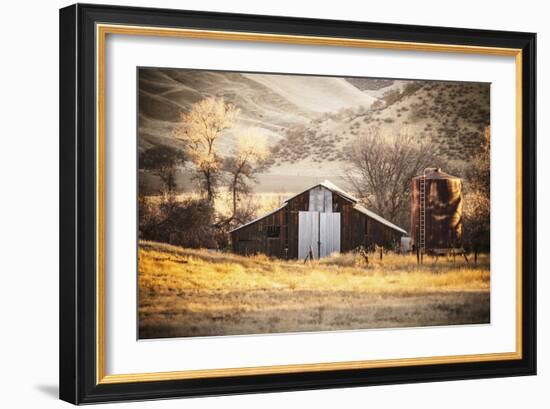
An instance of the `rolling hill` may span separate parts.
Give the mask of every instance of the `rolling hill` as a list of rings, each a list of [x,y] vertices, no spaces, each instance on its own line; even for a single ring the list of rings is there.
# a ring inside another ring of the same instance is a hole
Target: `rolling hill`
[[[376,100],[341,78],[319,77],[308,77],[306,82],[303,76],[256,74],[174,69],[154,69],[146,68],[139,71],[139,147],[141,151],[155,144],[163,144],[174,145],[172,131],[179,119],[182,112],[187,112],[193,104],[204,98],[213,96],[222,97],[239,108],[240,112],[237,128],[248,127],[259,127],[268,137],[272,145],[284,136],[285,130],[300,126],[306,126],[321,113],[360,105],[369,106]],[[233,145],[234,136],[228,131],[220,141],[221,152],[228,152]]]
[[[183,147],[171,134],[182,112],[187,112],[195,102],[210,96],[222,97],[239,108],[240,114],[236,128],[257,127],[267,136],[271,151],[270,166],[260,180],[281,180],[281,189],[296,176],[311,178],[339,178],[344,174],[347,153],[354,139],[360,137],[368,127],[377,126],[386,135],[404,130],[430,140],[435,152],[445,159],[462,164],[475,153],[490,119],[490,84],[363,78],[347,78],[226,72],[177,69],[148,68],[139,70],[139,147],[141,151],[158,144]],[[218,149],[222,155],[228,154],[234,145],[236,136],[229,130],[220,138]],[[188,186],[190,177],[180,173],[179,182]]]
[[[314,164],[340,162],[345,161],[345,153],[354,139],[359,137],[369,127],[375,126],[380,128],[383,134],[397,133],[404,129],[420,138],[429,138],[436,153],[446,159],[454,161],[465,161],[475,153],[481,142],[484,132],[490,121],[490,112],[489,108],[490,90],[488,84],[415,81],[407,83],[402,89],[391,85],[370,108],[358,107],[351,109],[343,109],[337,112],[323,115],[311,121],[308,127],[290,129],[281,141],[273,149],[275,167],[307,161]]]

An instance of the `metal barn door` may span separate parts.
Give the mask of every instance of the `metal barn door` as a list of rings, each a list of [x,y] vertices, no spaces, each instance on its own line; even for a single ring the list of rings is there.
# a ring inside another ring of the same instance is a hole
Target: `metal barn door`
[[[340,213],[320,213],[320,257],[325,257],[334,252],[340,252]]]
[[[313,251],[314,258],[325,257],[334,252],[340,252],[340,213],[327,213],[299,211],[298,248],[298,258],[303,260],[307,257],[310,249]]]
[[[319,212],[313,212],[299,211],[299,218],[298,241],[298,258],[302,260],[306,258],[308,255],[310,248],[313,250],[313,254],[316,259],[319,257],[318,245],[319,237]]]

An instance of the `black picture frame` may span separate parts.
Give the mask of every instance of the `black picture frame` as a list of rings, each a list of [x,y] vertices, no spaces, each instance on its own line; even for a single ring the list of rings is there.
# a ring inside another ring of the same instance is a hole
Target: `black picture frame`
[[[527,375],[536,375],[536,87],[536,34],[530,33],[325,20],[236,14],[78,4],[60,9],[60,343],[60,399],[76,404],[116,401],[317,389],[420,382]],[[102,384],[97,381],[97,297],[96,275],[97,261],[96,202],[97,152],[96,129],[96,23],[217,30],[221,31],[265,33],[302,36],[363,39],[403,42],[510,48],[521,50],[522,56],[522,244],[522,329],[521,359],[310,372],[279,373],[244,376],[227,376],[191,379],[112,383]]]

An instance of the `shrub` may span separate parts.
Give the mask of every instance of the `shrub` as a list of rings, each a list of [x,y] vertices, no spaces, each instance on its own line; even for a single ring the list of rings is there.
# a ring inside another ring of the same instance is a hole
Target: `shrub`
[[[166,197],[157,202],[148,198],[140,197],[139,204],[139,233],[140,239],[156,241],[191,248],[218,248],[219,239],[217,230],[213,225],[214,211],[211,204],[206,200],[188,199],[179,202],[173,197]]]

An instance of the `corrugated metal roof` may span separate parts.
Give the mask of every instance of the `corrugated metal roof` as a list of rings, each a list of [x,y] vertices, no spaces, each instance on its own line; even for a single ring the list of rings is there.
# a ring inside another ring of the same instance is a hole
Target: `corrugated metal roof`
[[[286,203],[302,194],[319,186],[325,187],[327,189],[337,193],[346,199],[354,203],[358,203],[358,199],[349,194],[331,182],[327,180],[316,184],[315,184],[285,200],[285,204]]]
[[[387,226],[402,233],[407,234],[405,230],[397,226],[358,203],[358,199],[349,194],[328,180],[323,181],[323,182],[316,184],[285,200],[282,206],[265,215],[257,218],[243,225],[231,230],[230,233],[245,227],[273,214],[287,206],[289,201],[306,192],[316,187],[321,186],[329,190],[338,194],[353,203],[353,208],[358,211]]]
[[[265,218],[273,214],[287,206],[287,202],[286,201],[283,205],[276,209],[266,214],[246,223],[229,231],[229,233],[230,233],[245,227]]]
[[[407,234],[407,232],[403,229],[399,227],[388,221],[382,217],[371,211],[359,204],[355,204],[353,208],[358,211],[387,226],[401,232],[405,234]]]
[[[358,199],[351,195],[346,192],[342,189],[331,182],[327,180],[326,180],[321,183],[321,187],[322,186],[330,190],[339,194],[345,198],[349,200],[357,203]]]

